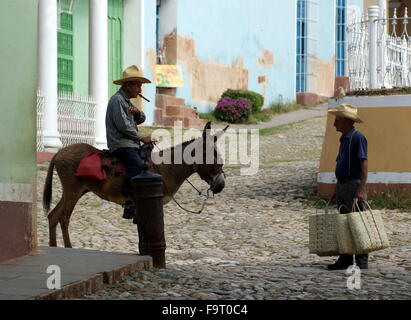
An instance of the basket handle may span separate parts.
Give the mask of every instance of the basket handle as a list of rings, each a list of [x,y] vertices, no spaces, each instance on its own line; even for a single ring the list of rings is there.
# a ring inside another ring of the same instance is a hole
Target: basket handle
[[[348,207],[343,204],[343,206],[342,204],[339,208],[338,206],[338,211],[341,215],[341,208],[345,207],[348,211],[349,210]]]
[[[317,205],[320,203],[325,203],[325,207],[324,210],[327,215],[329,212],[329,206],[331,202],[332,201],[327,201],[329,202],[325,201],[327,200],[321,199],[320,200],[316,202],[316,215],[318,215],[318,210]]]
[[[356,206],[358,210],[360,216],[366,229],[368,236],[372,245],[373,245],[372,240],[371,233],[365,222],[363,213],[362,215],[360,210],[358,202],[358,198],[355,198],[354,201],[353,208]],[[371,207],[367,201],[364,201],[368,208],[371,213],[371,216],[375,226],[377,226],[373,212],[371,208]],[[380,243],[381,243],[382,246],[382,238],[380,232],[377,227],[376,227]],[[376,243],[375,245],[377,245]],[[354,210],[353,211],[354,213]]]

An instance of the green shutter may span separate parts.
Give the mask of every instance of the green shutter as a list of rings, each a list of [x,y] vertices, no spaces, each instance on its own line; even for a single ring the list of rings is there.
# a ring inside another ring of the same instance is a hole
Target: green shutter
[[[58,92],[73,92],[73,17],[71,14],[63,13],[60,16],[60,29],[58,32]]]
[[[123,67],[122,62],[122,37],[123,29],[122,31],[123,19],[123,0],[108,0],[108,20],[109,50],[109,80],[109,96],[112,96],[119,88],[119,86],[113,84],[113,81],[122,78],[122,71]]]

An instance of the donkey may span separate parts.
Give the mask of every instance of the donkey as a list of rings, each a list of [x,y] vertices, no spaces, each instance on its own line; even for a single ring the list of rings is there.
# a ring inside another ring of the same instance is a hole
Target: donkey
[[[88,192],[92,192],[103,199],[123,206],[126,200],[121,192],[125,173],[119,173],[115,175],[108,175],[108,179],[104,181],[81,179],[76,177],[77,166],[86,155],[99,150],[88,144],[74,144],[60,150],[51,160],[45,182],[43,196],[43,207],[46,215],[49,211],[52,198],[52,180],[55,167],[62,185],[62,197],[54,209],[48,214],[49,230],[49,244],[52,248],[57,246],[56,233],[56,225],[60,222],[65,248],[72,248],[68,229],[72,212],[79,199]],[[163,156],[170,151],[171,164],[155,164],[149,159],[150,171],[161,174],[163,178],[163,191],[164,197],[163,204],[168,203],[173,197],[187,178],[196,173],[200,176],[202,180],[208,183],[212,192],[216,194],[221,192],[225,186],[225,178],[222,161],[216,147],[216,141],[227,131],[227,127],[213,136],[210,134],[211,124],[209,121],[204,129],[202,137],[162,151],[158,154]],[[175,151],[183,153],[188,150],[196,150],[198,149],[203,151],[201,163],[187,164],[183,157],[181,164],[175,164],[174,157]],[[207,148],[213,150],[213,161],[205,161]],[[195,149],[192,147],[200,147]]]

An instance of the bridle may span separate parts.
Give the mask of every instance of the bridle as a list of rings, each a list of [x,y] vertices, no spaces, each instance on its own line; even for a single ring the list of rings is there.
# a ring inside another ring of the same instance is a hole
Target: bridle
[[[214,194],[211,190],[211,184],[210,187],[206,192],[206,198],[203,202],[201,209],[198,211],[192,211],[185,208],[180,205],[173,195],[171,195],[172,200],[176,203],[178,207],[185,211],[189,213],[196,214],[201,214],[204,210],[205,206],[207,202],[210,198],[214,198]],[[199,196],[203,196],[204,195],[202,191],[199,190],[187,179],[184,180],[187,182],[198,192]],[[159,171],[158,166],[152,162],[151,162],[155,170],[156,169],[158,173]],[[160,152],[162,151],[155,142],[151,142]],[[224,177],[225,178],[226,176],[225,171],[221,170]],[[169,191],[167,187],[165,183],[164,185],[164,186],[168,193]],[[210,196],[210,195],[210,190],[212,194],[212,196]],[[199,173],[196,171],[195,171],[195,172]]]

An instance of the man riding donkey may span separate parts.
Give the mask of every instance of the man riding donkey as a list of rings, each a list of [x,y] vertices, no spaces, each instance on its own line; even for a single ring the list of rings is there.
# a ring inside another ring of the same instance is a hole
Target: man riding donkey
[[[106,134],[108,147],[112,155],[122,161],[126,170],[124,184],[121,192],[126,199],[124,210],[123,218],[128,219],[133,219],[135,214],[135,207],[133,199],[133,189],[131,183],[131,179],[141,173],[142,167],[142,162],[139,151],[140,147],[140,142],[145,143],[151,143],[158,140],[148,137],[144,137],[139,133],[137,125],[144,123],[146,119],[144,112],[135,107],[130,100],[136,98],[141,95],[143,84],[152,82],[145,77],[138,67],[133,65],[124,70],[122,79],[117,80],[112,83],[122,86],[119,90],[109,101],[106,114]]]

